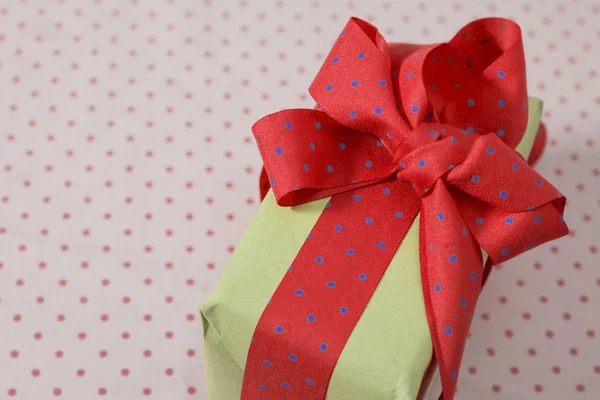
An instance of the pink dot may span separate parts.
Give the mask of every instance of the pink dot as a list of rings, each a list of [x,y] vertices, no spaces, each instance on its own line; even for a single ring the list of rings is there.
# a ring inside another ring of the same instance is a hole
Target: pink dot
[[[130,334],[127,332],[123,332],[122,335],[121,335],[124,340],[126,340],[130,338]]]
[[[516,285],[519,287],[523,287],[525,284],[524,280],[520,279],[519,278],[516,282]]]
[[[152,391],[150,388],[144,388],[143,390],[143,394],[147,396],[151,395]]]
[[[121,370],[121,375],[124,376],[128,376],[130,372],[129,369],[125,368]]]
[[[581,303],[587,303],[589,300],[588,296],[584,295],[581,295],[579,299]]]
[[[495,385],[492,385],[492,391],[496,393],[500,392],[501,390],[501,386],[497,384],[493,384]]]
[[[13,358],[18,358],[19,354],[20,353],[16,350],[14,350],[10,352],[10,356]]]
[[[165,337],[168,339],[174,338],[172,337],[174,336],[173,332],[169,331],[165,333]]]
[[[56,396],[60,396],[62,393],[62,389],[60,388],[56,388],[53,390],[53,394]]]
[[[145,349],[143,353],[144,357],[151,357],[152,355],[152,351],[147,349],[146,351]]]
[[[55,356],[58,358],[62,358],[64,354],[63,351],[59,350],[55,352]]]
[[[99,352],[99,356],[102,358],[106,358],[108,354],[109,353],[105,350],[102,350]]]
[[[578,349],[573,347],[571,349],[570,347],[569,353],[573,356],[577,356],[578,354]]]
[[[515,375],[519,373],[519,368],[515,366],[511,367],[510,370],[511,374]]]
[[[147,322],[152,320],[152,315],[150,314],[145,314],[144,316],[144,320],[147,321]]]
[[[98,393],[101,397],[102,396],[106,395],[107,391],[105,388],[100,388],[98,389]]]
[[[493,357],[495,354],[495,350],[492,348],[488,348],[486,352],[490,357]]]
[[[31,373],[33,377],[38,377],[40,374],[40,370],[36,369],[33,369]]]
[[[188,387],[188,393],[190,394],[194,394],[196,393],[196,389],[193,387]]]
[[[560,374],[561,370],[561,368],[560,367],[555,365],[556,366],[553,366],[551,370],[552,370],[553,373],[557,375]]]
[[[171,368],[168,368],[165,370],[165,374],[168,376],[172,376],[174,372],[175,371]]]
[[[196,353],[195,350],[191,349],[187,350],[187,355],[190,357],[194,357]]]
[[[11,396],[11,397],[16,395],[17,394],[17,390],[13,388],[12,388],[8,390],[8,395]]]
[[[534,386],[534,390],[539,393],[543,391],[543,386],[539,384],[537,384]]]
[[[583,384],[580,384],[576,385],[576,390],[579,392],[584,392],[585,390],[585,386]]]
[[[85,375],[85,370],[81,369],[78,369],[76,372],[77,376],[82,377]]]
[[[586,333],[589,338],[594,338],[596,334],[595,335],[595,331],[590,329],[589,331],[588,329]]]
[[[528,355],[534,357],[532,356],[536,356],[537,352],[534,348],[530,348],[529,350],[528,348]]]

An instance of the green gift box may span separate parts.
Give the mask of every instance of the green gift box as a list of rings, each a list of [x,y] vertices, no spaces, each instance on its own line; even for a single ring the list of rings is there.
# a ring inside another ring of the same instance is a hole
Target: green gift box
[[[328,387],[327,398],[332,400],[371,399],[393,400],[437,399],[441,390],[432,359],[433,353],[422,292],[419,258],[419,218],[417,217],[402,242],[348,341],[337,363]],[[213,400],[231,400],[240,398],[245,363],[253,332],[266,305],[327,203],[327,198],[293,207],[279,207],[270,191],[263,201],[217,284],[201,306],[204,341],[204,352],[208,399]],[[540,121],[542,102],[530,97],[527,131],[517,149],[526,159],[531,151]]]
[[[433,352],[422,293],[419,259],[419,218],[417,217],[406,235],[348,341],[337,363],[328,387],[327,399],[381,399],[386,400],[437,399],[441,390],[432,359]],[[254,330],[262,312],[327,203],[328,199],[322,199],[294,207],[279,207],[273,195],[269,191],[217,284],[201,306],[204,341],[204,352],[208,399],[213,400],[239,400],[247,353]],[[527,158],[531,150],[540,122],[543,102],[530,97],[528,128],[516,150]]]

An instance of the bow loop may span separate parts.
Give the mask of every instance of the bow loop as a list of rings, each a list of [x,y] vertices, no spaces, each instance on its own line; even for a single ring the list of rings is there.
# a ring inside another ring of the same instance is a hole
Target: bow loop
[[[453,169],[445,179],[452,188],[453,196],[469,229],[473,234],[478,242],[486,251],[495,264],[505,261],[550,240],[563,236],[569,232],[562,216],[566,200],[562,194],[528,165],[522,157],[491,133],[480,137],[475,141],[471,150],[461,165]],[[493,236],[489,234],[490,227],[495,227]]]
[[[398,112],[392,83],[389,50],[387,44],[376,28],[364,21],[352,17],[334,45],[309,89],[310,94],[324,111],[341,124],[350,128],[377,136],[391,152],[401,142],[404,133],[409,132],[410,128]]]
[[[279,205],[292,206],[346,191],[388,177],[393,171],[392,158],[382,142],[372,135],[363,134],[338,123],[322,111],[306,109],[283,110],[265,117],[255,123],[252,129],[267,172],[269,176],[272,189]]]
[[[465,26],[449,43],[438,46],[429,53],[423,68],[423,78],[428,98],[433,106],[433,113],[439,117],[440,122],[473,132],[483,134],[494,132],[511,148],[515,148],[520,141],[527,124],[527,93],[525,75],[525,63],[520,27],[508,19],[488,18],[475,21]]]
[[[565,199],[559,198],[527,211],[513,212],[492,206],[488,203],[477,199],[457,190],[452,190],[453,197],[469,230],[473,235],[479,244],[487,253],[494,264],[499,264],[549,241],[565,236],[568,232],[568,228],[563,218]],[[489,233],[493,228],[493,236]]]
[[[487,203],[494,207],[513,212],[521,212],[534,209],[542,205],[562,197],[561,193],[533,169],[527,163],[518,153],[507,146],[495,134],[488,134],[479,137],[475,140],[465,160],[448,175],[447,181],[466,193]]]

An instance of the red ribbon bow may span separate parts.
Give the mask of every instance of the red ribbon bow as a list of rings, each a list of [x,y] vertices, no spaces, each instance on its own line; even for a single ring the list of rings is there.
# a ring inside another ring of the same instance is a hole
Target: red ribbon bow
[[[568,232],[562,216],[566,199],[514,151],[525,130],[528,118],[524,58],[520,29],[514,22],[497,18],[478,20],[464,27],[449,43],[432,45],[388,44],[374,26],[353,17],[340,35],[309,90],[319,106],[317,110],[302,109],[286,110],[264,117],[252,127],[278,203],[288,207],[332,195],[330,206],[324,211],[262,315],[249,350],[242,399],[323,399],[335,364],[349,336],[414,218],[420,212],[420,258],[423,292],[430,331],[446,398],[453,399],[463,348],[482,283],[482,247],[495,265]],[[315,265],[328,263],[326,270],[319,269],[322,279],[315,279]]]

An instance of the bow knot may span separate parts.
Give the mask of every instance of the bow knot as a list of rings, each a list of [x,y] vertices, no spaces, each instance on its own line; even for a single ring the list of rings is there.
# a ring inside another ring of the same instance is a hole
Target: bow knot
[[[445,137],[431,130],[426,134],[433,138],[432,142],[421,146],[403,156],[398,163],[398,171],[396,175],[398,180],[403,181],[410,182],[418,195],[422,196],[426,195],[438,179],[446,177],[451,170],[461,164],[465,159],[465,154],[457,147],[458,141],[455,137]]]

